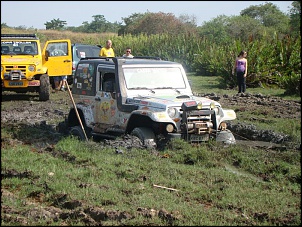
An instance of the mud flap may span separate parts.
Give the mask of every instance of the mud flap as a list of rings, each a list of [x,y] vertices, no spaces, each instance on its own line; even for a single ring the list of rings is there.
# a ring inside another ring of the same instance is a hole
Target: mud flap
[[[225,130],[217,132],[216,137],[216,141],[223,142],[226,144],[236,144],[236,141],[234,136],[230,130]]]

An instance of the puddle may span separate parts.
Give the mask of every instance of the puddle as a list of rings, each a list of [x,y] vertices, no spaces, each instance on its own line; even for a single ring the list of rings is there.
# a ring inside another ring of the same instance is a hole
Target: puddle
[[[245,145],[251,147],[258,147],[270,149],[277,148],[284,148],[284,145],[274,143],[270,142],[260,141],[242,140],[237,140],[236,138],[236,144]]]

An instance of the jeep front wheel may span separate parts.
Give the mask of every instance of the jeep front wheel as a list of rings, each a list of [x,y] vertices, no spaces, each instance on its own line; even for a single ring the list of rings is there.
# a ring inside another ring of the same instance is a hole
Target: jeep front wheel
[[[45,101],[49,100],[50,94],[50,87],[49,76],[47,74],[43,74],[40,78],[39,96],[39,98],[40,101]]]
[[[131,135],[138,137],[146,147],[151,148],[156,148],[156,140],[154,132],[149,128],[143,127],[137,127],[136,129],[135,127],[131,133]]]

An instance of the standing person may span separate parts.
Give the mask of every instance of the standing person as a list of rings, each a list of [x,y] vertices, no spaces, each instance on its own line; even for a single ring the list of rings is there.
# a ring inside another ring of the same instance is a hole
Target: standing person
[[[125,51],[125,54],[123,54],[123,57],[133,58],[134,57],[131,53],[131,48],[129,47],[127,47]]]
[[[54,76],[53,80],[54,78],[54,82],[55,90],[56,92],[60,90],[61,78],[61,76]]]
[[[67,76],[61,76],[61,78],[60,82],[59,87],[61,91],[65,91],[65,87],[67,80]]]
[[[106,42],[106,46],[102,48],[101,48],[100,52],[99,56],[100,54],[100,57],[115,57],[114,51],[112,47],[112,42],[111,40],[107,40]]]
[[[238,85],[238,94],[241,93],[245,93],[246,89],[246,83],[247,69],[248,65],[246,57],[247,56],[247,52],[242,50],[239,54],[235,61],[234,67],[232,73],[236,72],[237,79]]]

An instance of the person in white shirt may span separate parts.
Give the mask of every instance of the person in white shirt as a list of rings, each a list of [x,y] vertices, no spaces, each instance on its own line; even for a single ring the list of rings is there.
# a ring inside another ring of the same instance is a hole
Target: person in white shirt
[[[124,57],[133,58],[134,57],[131,53],[131,48],[127,47],[124,55],[122,56]]]

